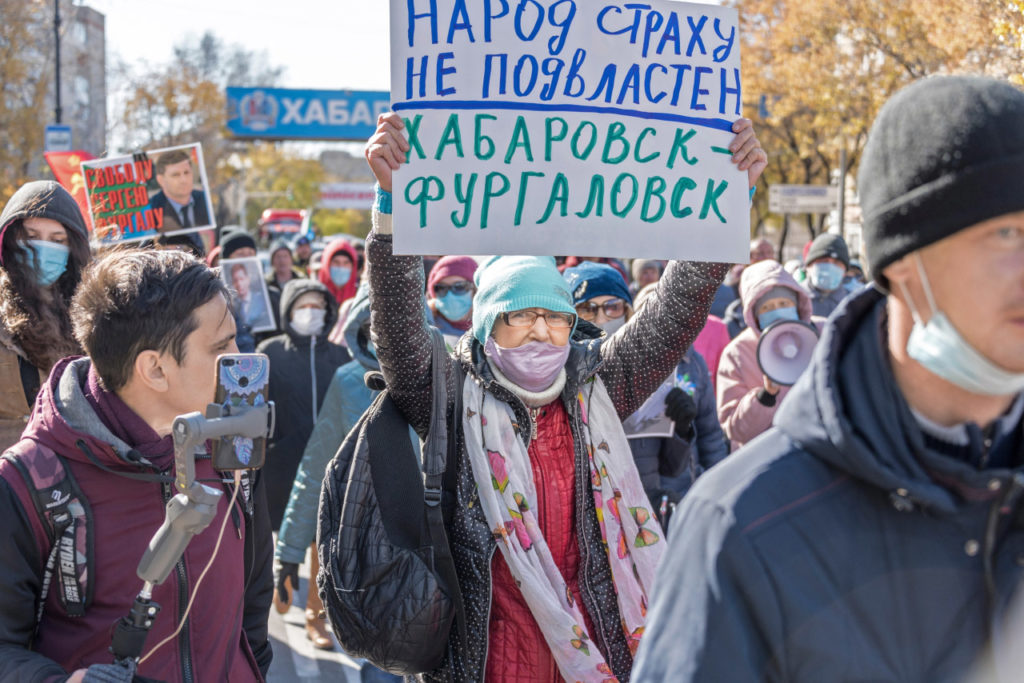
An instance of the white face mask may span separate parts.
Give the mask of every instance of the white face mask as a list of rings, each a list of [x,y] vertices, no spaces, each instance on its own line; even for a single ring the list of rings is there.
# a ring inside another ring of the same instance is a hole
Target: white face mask
[[[976,394],[998,396],[1010,396],[1024,391],[1024,373],[1013,373],[998,367],[970,345],[956,329],[948,318],[937,307],[920,256],[914,253],[923,288],[933,316],[924,324],[905,285],[899,283],[915,321],[906,349],[909,355],[932,373],[963,389]]]
[[[609,319],[609,320],[598,325],[608,336],[612,335],[626,323],[626,316],[624,314],[618,318]]]
[[[303,336],[318,336],[322,331],[324,326],[326,310],[317,308],[301,308],[293,312],[292,317],[291,325],[295,332]]]

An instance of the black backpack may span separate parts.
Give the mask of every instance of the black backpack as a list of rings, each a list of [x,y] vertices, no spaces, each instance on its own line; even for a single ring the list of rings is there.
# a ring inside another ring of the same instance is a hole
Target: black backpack
[[[326,471],[319,505],[317,543],[321,566],[317,579],[319,593],[337,639],[348,654],[364,658],[385,671],[406,676],[431,671],[443,663],[450,630],[454,621],[464,636],[465,621],[455,568],[443,524],[442,490],[454,490],[454,467],[446,478],[446,462],[457,462],[457,429],[461,408],[461,380],[452,425],[448,424],[445,372],[446,348],[440,332],[432,331],[433,402],[430,428],[419,459],[409,435],[409,425],[384,389],[348,434]],[[369,386],[373,379],[383,380],[373,372],[366,377]],[[456,362],[459,379],[464,376]]]

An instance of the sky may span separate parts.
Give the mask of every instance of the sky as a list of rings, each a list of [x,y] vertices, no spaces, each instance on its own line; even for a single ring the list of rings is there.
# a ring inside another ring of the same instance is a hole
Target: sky
[[[76,4],[89,6],[105,15],[108,68],[119,60],[135,63],[146,61],[156,64],[171,60],[174,46],[190,36],[197,38],[209,30],[228,44],[237,44],[255,52],[266,52],[269,64],[286,68],[276,87],[304,89],[390,90],[390,64],[388,0],[75,0]],[[324,149],[339,149],[358,155],[362,146],[354,143],[310,143],[294,142],[288,144],[303,155],[315,155]],[[702,4],[717,4],[717,0],[691,0]]]
[[[147,59],[156,62],[170,60],[173,46],[190,34],[197,37],[210,30],[227,42],[240,44],[251,50],[267,52],[270,64],[287,67],[279,86],[292,88],[389,90],[389,71],[388,0],[170,0],[77,0],[106,14],[107,58],[111,61],[117,57],[132,61]],[[706,4],[717,4],[715,0],[694,0]]]
[[[388,0],[171,0],[79,0],[84,4],[106,15],[107,63],[119,58],[131,62],[146,60],[157,63],[171,59],[173,46],[191,35],[197,37],[209,30],[229,44],[237,43],[254,52],[266,51],[270,65],[286,67],[279,86],[292,88],[385,90],[389,89]]]

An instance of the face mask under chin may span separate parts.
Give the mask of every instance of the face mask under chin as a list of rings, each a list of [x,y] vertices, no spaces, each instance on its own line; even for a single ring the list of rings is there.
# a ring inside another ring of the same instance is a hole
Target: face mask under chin
[[[1024,373],[1015,373],[999,367],[978,351],[963,337],[950,320],[937,306],[925,271],[919,255],[915,254],[916,264],[932,315],[927,324],[923,322],[904,282],[898,282],[914,319],[914,325],[906,347],[908,355],[932,373],[965,390],[975,394],[997,396],[1010,396],[1024,391]]]

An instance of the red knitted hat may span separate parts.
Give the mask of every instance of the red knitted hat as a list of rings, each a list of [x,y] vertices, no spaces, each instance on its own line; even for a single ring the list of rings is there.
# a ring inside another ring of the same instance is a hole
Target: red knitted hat
[[[464,278],[472,283],[478,266],[477,261],[470,256],[458,256],[448,255],[438,260],[430,271],[427,282],[427,289],[429,298],[435,298],[434,291],[434,285],[449,276],[458,276]]]

